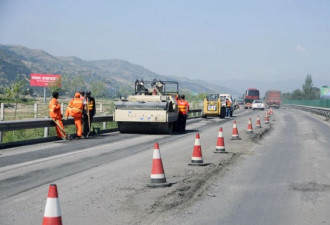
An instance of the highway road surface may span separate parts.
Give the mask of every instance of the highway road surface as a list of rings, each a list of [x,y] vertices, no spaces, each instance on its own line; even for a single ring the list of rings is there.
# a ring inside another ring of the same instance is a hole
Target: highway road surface
[[[211,118],[189,120],[186,134],[162,135],[122,134],[117,132],[101,135],[85,140],[61,141],[0,150],[0,225],[33,224],[41,224],[48,192],[49,184],[57,184],[63,224],[79,225],[88,224],[233,224],[300,224],[330,224],[330,136],[330,123],[322,117],[294,109],[282,108],[274,111],[269,124],[263,124],[264,111],[241,110],[235,111],[235,117],[228,119]],[[154,142],[159,143],[166,179],[172,186],[165,188],[149,188],[153,149]],[[196,133],[200,134],[203,159],[208,165],[201,167],[188,165],[191,161]],[[222,127],[227,154],[218,154],[214,153],[219,127]],[[233,120],[237,121],[240,140],[231,140]],[[246,134],[249,117],[253,122],[253,134]],[[255,128],[257,114],[262,120],[262,128]]]

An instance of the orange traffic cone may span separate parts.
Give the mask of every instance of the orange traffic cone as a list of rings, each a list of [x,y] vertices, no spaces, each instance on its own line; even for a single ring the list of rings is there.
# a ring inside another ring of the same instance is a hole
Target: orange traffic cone
[[[58,196],[57,188],[56,184],[50,184],[48,196],[46,203],[43,221],[42,225],[62,225],[62,221],[61,214],[60,206]]]
[[[269,118],[271,116],[271,112],[270,109],[266,111],[266,112]]]
[[[265,122],[263,123],[268,124],[269,124],[269,120],[268,113],[266,111]]]
[[[223,135],[223,128],[221,127],[220,126],[219,130],[217,142],[216,147],[216,151],[215,149],[214,153],[224,153],[225,151],[225,147]]]
[[[202,152],[200,140],[200,137],[198,133],[196,135],[194,147],[192,157],[191,163],[188,165],[195,166],[201,166],[208,165],[208,163],[203,163]]]
[[[154,147],[153,158],[151,174],[151,184],[147,185],[150,187],[167,187],[171,185],[171,183],[166,182],[166,179],[164,171],[161,157],[159,149],[159,145],[158,143],[154,143]]]
[[[257,119],[256,126],[257,128],[261,128],[261,124],[259,115],[258,114]]]
[[[231,140],[240,140],[237,127],[236,123],[236,119],[235,121],[234,119],[233,124],[232,136]]]
[[[251,118],[249,118],[248,125],[246,133],[249,134],[253,133],[252,123]]]

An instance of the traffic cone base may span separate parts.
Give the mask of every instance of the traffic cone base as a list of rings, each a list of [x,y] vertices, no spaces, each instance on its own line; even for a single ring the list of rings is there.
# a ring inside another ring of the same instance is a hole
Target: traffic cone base
[[[239,137],[232,137],[231,140],[241,140],[241,138]]]
[[[215,151],[213,152],[216,153],[222,153],[226,152],[224,145],[223,147],[219,147],[217,146]]]
[[[169,183],[165,181],[164,183],[151,183],[146,186],[153,188],[162,187],[167,187],[171,186],[171,183]]]
[[[154,146],[153,159],[152,164],[151,179],[151,183],[146,186],[150,187],[166,187],[171,186],[171,183],[166,182],[166,179],[164,171],[158,143],[155,143]]]
[[[190,166],[206,166],[210,164],[211,163],[192,163],[194,162],[187,164]]]

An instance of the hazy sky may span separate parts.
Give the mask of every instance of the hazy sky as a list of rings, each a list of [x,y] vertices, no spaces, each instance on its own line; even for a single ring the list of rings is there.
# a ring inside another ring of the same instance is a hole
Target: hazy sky
[[[56,56],[75,56],[86,60],[109,59],[122,59],[142,66],[158,74],[189,77],[193,79],[214,80],[227,82],[231,79],[256,81],[262,79],[269,83],[298,82],[295,87],[300,88],[307,74],[311,74],[315,85],[330,85],[330,0],[275,0],[271,1],[247,0],[120,0],[0,0],[0,44],[22,45],[34,49],[41,49]]]

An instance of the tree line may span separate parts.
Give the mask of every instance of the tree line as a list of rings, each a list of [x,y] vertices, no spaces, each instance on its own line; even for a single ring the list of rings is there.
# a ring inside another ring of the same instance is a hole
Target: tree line
[[[302,100],[309,100],[320,99],[320,89],[316,87],[314,87],[311,74],[307,74],[307,75],[305,79],[305,83],[302,85],[302,89],[297,89],[290,93],[290,92],[287,93],[283,93],[282,96],[283,99]]]

